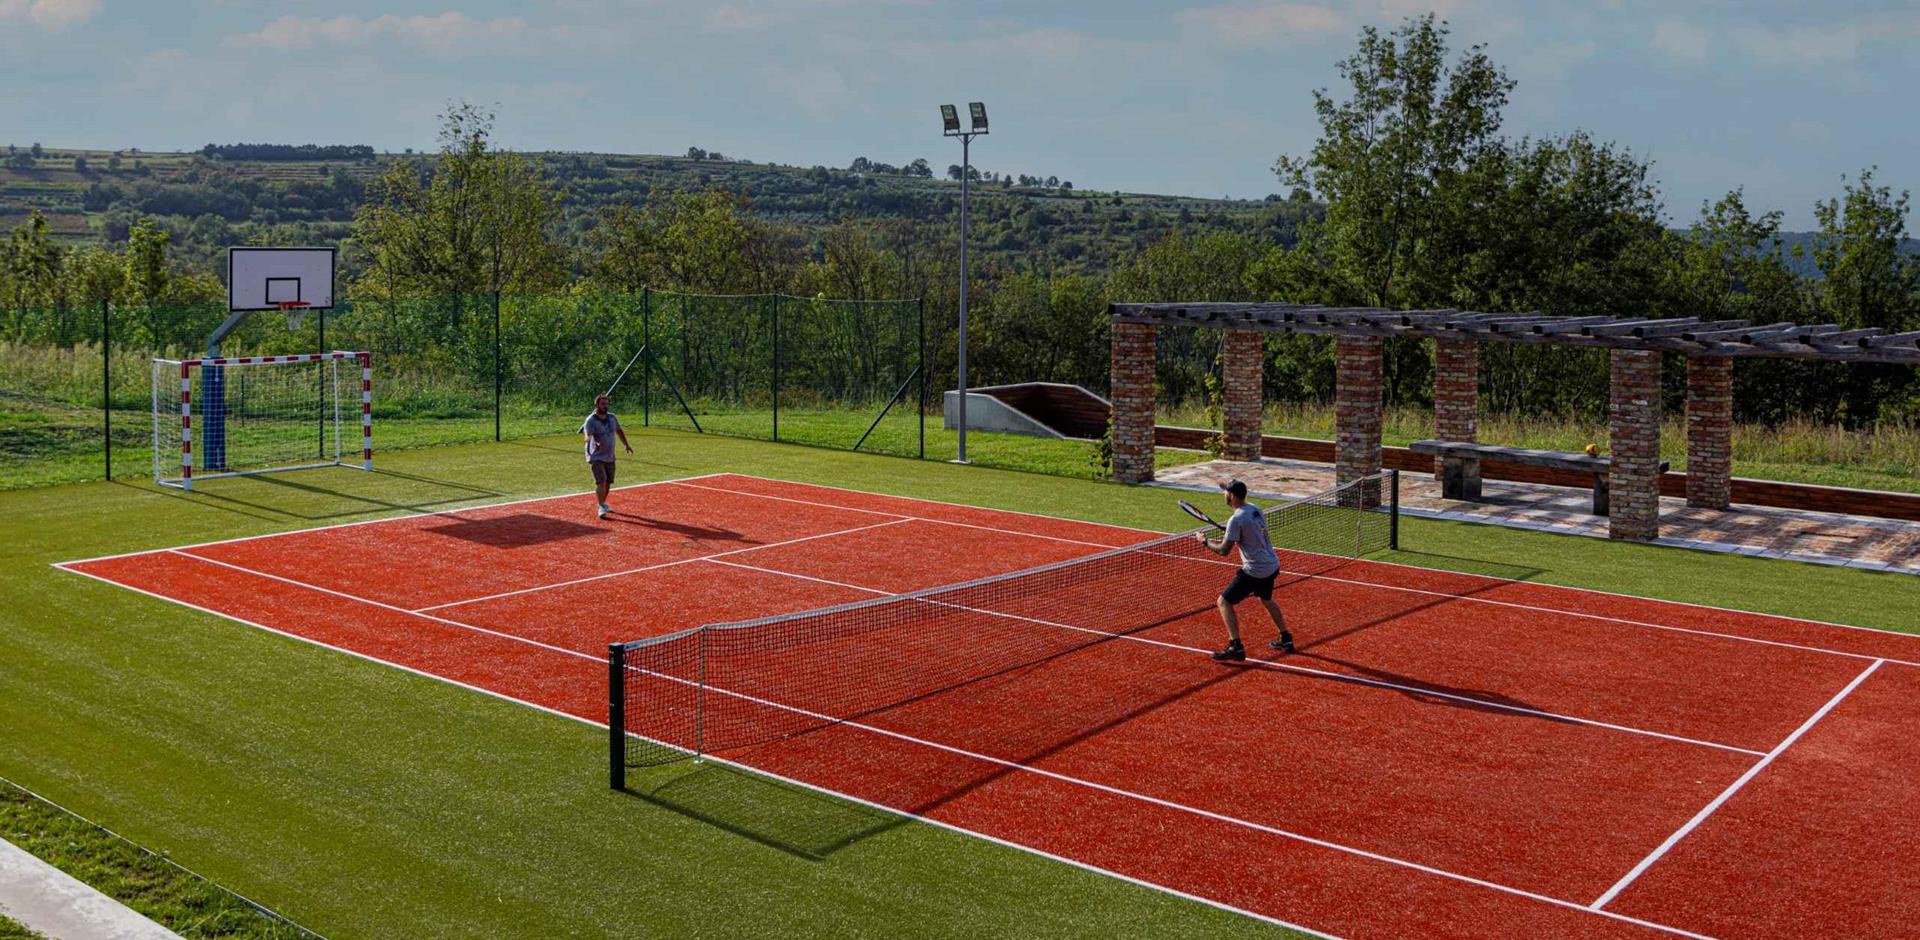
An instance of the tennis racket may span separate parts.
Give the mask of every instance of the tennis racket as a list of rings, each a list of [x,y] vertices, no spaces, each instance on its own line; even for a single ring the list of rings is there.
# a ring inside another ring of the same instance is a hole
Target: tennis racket
[[[1206,513],[1186,500],[1177,500],[1180,508],[1194,518],[1213,528],[1225,531],[1225,526],[1215,520]]]

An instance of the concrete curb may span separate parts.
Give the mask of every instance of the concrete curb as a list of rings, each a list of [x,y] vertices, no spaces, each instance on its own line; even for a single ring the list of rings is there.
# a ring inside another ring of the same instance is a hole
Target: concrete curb
[[[52,940],[182,940],[179,936],[13,844],[0,839],[0,912]]]

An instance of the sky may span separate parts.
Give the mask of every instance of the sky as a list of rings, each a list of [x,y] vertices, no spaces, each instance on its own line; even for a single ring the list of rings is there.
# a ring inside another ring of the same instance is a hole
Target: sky
[[[986,101],[993,129],[972,150],[982,169],[1066,178],[1080,188],[1251,198],[1285,190],[1271,171],[1276,156],[1307,154],[1317,136],[1312,90],[1339,90],[1336,68],[1363,25],[1391,27],[1408,15],[1433,11],[1450,24],[1456,49],[1479,43],[1516,81],[1504,132],[1548,137],[1582,129],[1652,160],[1670,220],[1684,226],[1705,202],[1742,187],[1752,210],[1782,210],[1788,229],[1812,228],[1813,206],[1869,165],[1893,188],[1920,188],[1920,125],[1912,108],[1920,78],[1920,0],[1807,3],[1778,0],[1193,0],[974,0],[547,0],[538,4],[486,0],[0,0],[0,142],[91,148],[196,149],[207,142],[362,143],[384,150],[433,148],[438,115],[457,98],[495,107],[499,143],[522,149],[683,154],[690,145],[759,161],[844,166],[857,156],[898,164],[923,156],[940,169],[958,161],[958,144],[940,138],[938,104]]]

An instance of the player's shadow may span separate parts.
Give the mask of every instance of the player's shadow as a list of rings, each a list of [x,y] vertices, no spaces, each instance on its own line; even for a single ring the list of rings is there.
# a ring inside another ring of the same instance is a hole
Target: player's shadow
[[[659,782],[631,783],[623,793],[741,837],[808,860],[819,861],[856,842],[907,822],[904,816],[715,762],[678,764],[682,770]]]
[[[615,510],[606,517],[608,521],[674,533],[696,541],[736,542],[747,545],[756,545],[761,543],[734,530],[707,527],[651,518],[619,510]]]
[[[528,512],[468,519],[449,515],[449,521],[443,524],[427,527],[423,531],[497,548],[519,548],[596,535],[602,532],[599,528],[579,522]]]

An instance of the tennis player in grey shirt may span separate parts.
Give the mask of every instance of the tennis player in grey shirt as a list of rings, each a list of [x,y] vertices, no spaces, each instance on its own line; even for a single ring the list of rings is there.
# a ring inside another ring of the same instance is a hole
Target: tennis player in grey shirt
[[[1224,556],[1237,546],[1242,564],[1218,598],[1217,606],[1230,637],[1229,645],[1211,656],[1217,662],[1243,661],[1246,657],[1239,630],[1236,605],[1250,596],[1259,598],[1271,617],[1279,634],[1268,646],[1281,653],[1294,653],[1293,639],[1286,628],[1282,611],[1271,598],[1280,563],[1270,541],[1264,511],[1247,501],[1247,489],[1243,481],[1233,480],[1222,485],[1226,501],[1233,512],[1225,526],[1225,533],[1218,542],[1207,539],[1205,532],[1195,534],[1196,539],[1216,554]]]
[[[634,452],[617,418],[609,411],[609,399],[603,395],[595,398],[593,412],[585,420],[581,429],[585,442],[585,453],[595,484],[599,518],[605,519],[611,512],[608,502],[610,489],[614,481],[616,456],[613,447],[615,436],[629,454]]]

